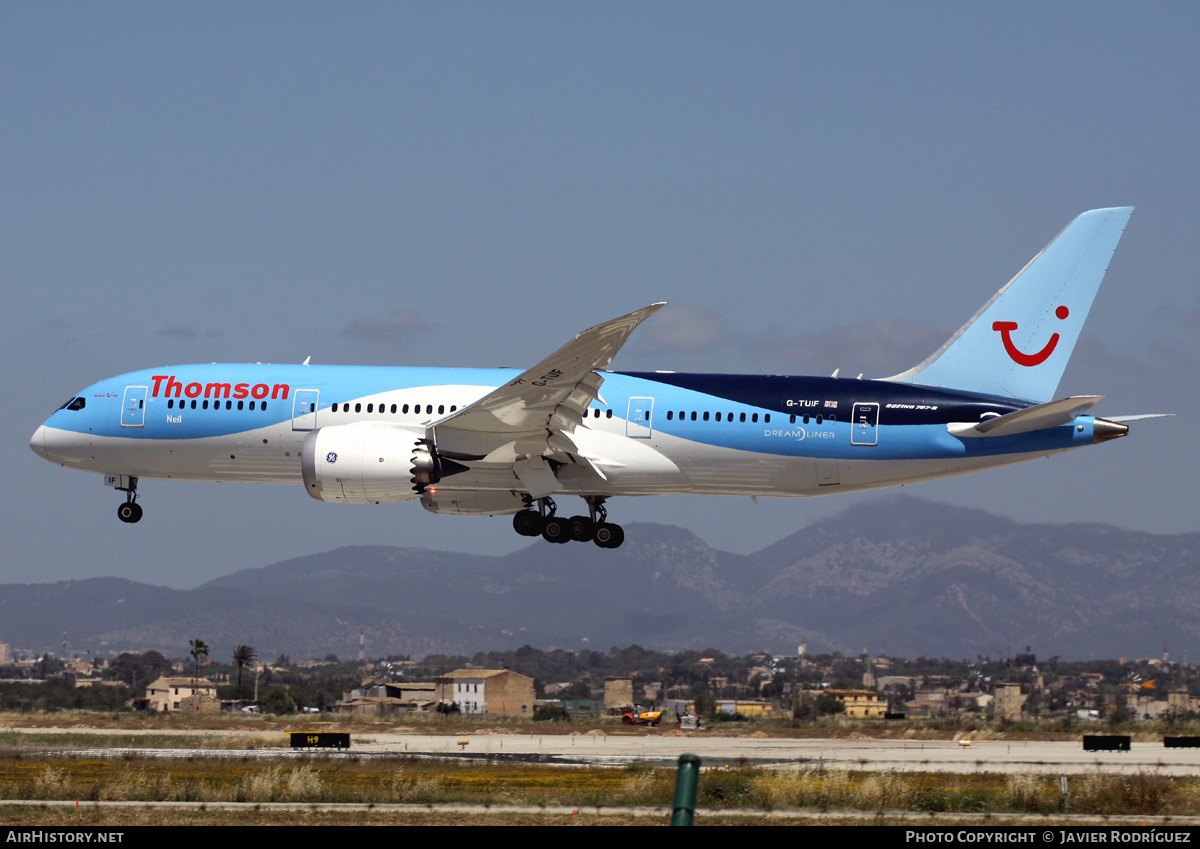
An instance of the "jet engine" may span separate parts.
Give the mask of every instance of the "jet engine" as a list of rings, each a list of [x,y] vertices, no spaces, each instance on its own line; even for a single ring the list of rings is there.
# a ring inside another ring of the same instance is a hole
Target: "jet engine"
[[[397,502],[415,499],[443,477],[467,470],[464,466],[440,457],[431,441],[426,437],[424,428],[412,428],[401,425],[354,424],[317,428],[305,437],[301,453],[302,472],[306,490],[311,497],[326,502],[359,503]]]

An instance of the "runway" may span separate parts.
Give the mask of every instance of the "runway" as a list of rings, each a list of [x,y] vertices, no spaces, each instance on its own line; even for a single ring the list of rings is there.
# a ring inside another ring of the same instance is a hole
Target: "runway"
[[[411,732],[352,732],[349,756],[376,757],[394,755],[479,759],[495,758],[568,765],[625,766],[634,763],[674,766],[682,753],[700,755],[704,767],[749,766],[823,767],[837,769],[1007,773],[1030,772],[1063,775],[1097,771],[1134,773],[1142,771],[1176,775],[1200,775],[1200,749],[1165,748],[1160,740],[1133,743],[1130,752],[1084,752],[1080,738],[1067,741],[971,741],[969,746],[950,740],[879,739],[862,736],[847,739],[770,737],[762,733],[745,736],[719,736],[712,732],[683,732],[672,730],[595,730],[574,734],[512,734],[481,727],[452,734]],[[110,757],[132,752],[144,757],[229,757],[286,758],[317,754],[338,756],[338,752],[287,748],[287,732],[307,730],[302,720],[283,728],[240,731],[141,729],[116,732],[130,737],[131,746],[100,749],[72,746],[74,754]],[[136,738],[154,735],[236,736],[255,739],[244,748],[156,748],[136,744]],[[12,731],[44,734],[83,735],[115,733],[112,729],[27,728]]]
[[[1055,774],[1075,774],[1094,771],[1117,772],[1158,771],[1167,774],[1200,774],[1200,749],[1165,749],[1161,742],[1133,743],[1131,752],[1084,752],[1081,741],[973,741],[968,748],[954,741],[916,741],[872,739],[798,739],[762,737],[720,737],[703,732],[685,735],[666,733],[658,735],[607,734],[553,735],[473,734],[447,735],[380,734],[355,735],[354,752],[384,752],[434,755],[540,757],[549,760],[615,766],[638,762],[673,765],[683,752],[701,756],[704,766],[749,765],[767,766],[789,764],[843,769],[944,771],[949,772],[1033,772]]]

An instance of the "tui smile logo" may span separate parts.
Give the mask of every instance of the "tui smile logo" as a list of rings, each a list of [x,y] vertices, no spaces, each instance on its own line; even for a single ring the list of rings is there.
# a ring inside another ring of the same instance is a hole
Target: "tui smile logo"
[[[1000,332],[1005,350],[1013,361],[1022,366],[1031,367],[1039,365],[1047,360],[1055,349],[1060,338],[1057,332],[1053,333],[1048,342],[1041,350],[1033,354],[1026,354],[1019,350],[1011,339],[1011,332],[1019,327],[1016,322],[997,321],[992,324],[992,330]],[[1060,305],[1055,312],[1056,317],[1061,320],[1066,319],[1070,313],[1066,305]]]

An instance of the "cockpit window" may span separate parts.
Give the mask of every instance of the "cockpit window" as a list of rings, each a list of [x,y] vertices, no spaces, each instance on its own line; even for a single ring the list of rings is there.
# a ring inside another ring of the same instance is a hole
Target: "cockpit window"
[[[73,397],[58,408],[60,410],[68,409],[74,411],[83,409],[86,403],[86,399],[83,397]]]

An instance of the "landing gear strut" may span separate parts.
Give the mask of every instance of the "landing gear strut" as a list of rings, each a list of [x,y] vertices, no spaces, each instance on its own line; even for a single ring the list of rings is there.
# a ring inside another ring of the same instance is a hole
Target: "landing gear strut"
[[[546,541],[559,544],[571,541],[592,541],[598,546],[604,548],[617,548],[624,540],[624,533],[619,525],[608,523],[604,496],[583,496],[589,508],[589,516],[576,515],[566,519],[556,515],[556,505],[552,498],[547,497],[530,501],[528,508],[514,515],[513,522],[514,529],[523,536],[542,536]]]
[[[128,487],[116,487],[126,493],[126,501],[119,506],[117,512],[118,518],[125,523],[137,523],[142,517],[144,509],[136,502],[138,477],[128,477]]]
[[[547,541],[553,543],[566,543],[572,539],[572,533],[569,521],[556,514],[557,506],[551,497],[546,497],[530,501],[529,507],[515,515],[513,521],[514,529],[523,536],[541,536]]]
[[[556,506],[552,498],[547,497],[533,501],[528,501],[529,505],[526,509],[515,514],[513,520],[514,530],[519,534],[525,536],[537,536],[542,534],[546,520],[555,514]]]
[[[591,538],[598,547],[617,549],[624,541],[624,532],[620,525],[607,522],[607,511],[604,506],[605,496],[585,496],[584,500],[588,503],[592,531]]]

